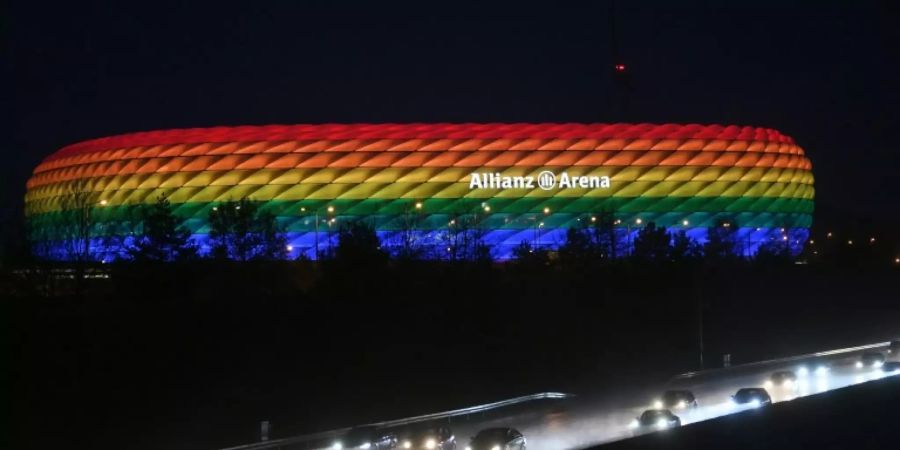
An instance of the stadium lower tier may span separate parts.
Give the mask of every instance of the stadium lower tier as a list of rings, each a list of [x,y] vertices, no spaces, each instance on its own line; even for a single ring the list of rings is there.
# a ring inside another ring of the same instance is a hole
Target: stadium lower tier
[[[556,249],[565,244],[568,228],[592,228],[605,220],[613,223],[619,256],[628,255],[639,230],[651,223],[666,228],[673,233],[683,230],[699,244],[705,244],[710,227],[726,225],[734,230],[735,251],[750,257],[766,242],[787,246],[793,254],[799,254],[807,238],[811,220],[812,201],[790,199],[776,205],[791,212],[661,212],[603,213],[533,212],[509,213],[499,206],[486,211],[483,206],[498,205],[495,201],[474,203],[474,212],[466,214],[422,213],[410,205],[406,213],[351,216],[328,213],[324,205],[304,207],[306,212],[291,216],[276,216],[286,240],[285,256],[291,258],[303,256],[315,259],[318,240],[318,256],[326,255],[336,243],[340,227],[349,221],[362,220],[375,229],[384,249],[394,254],[412,246],[425,256],[432,258],[457,257],[466,250],[457,248],[461,233],[471,233],[488,246],[493,259],[505,260],[513,257],[514,249],[523,242],[537,248]],[[123,256],[138,225],[131,220],[134,214],[122,206],[96,209],[91,242],[91,255],[98,260],[113,260]],[[44,243],[43,255],[52,259],[71,259],[66,220],[62,213],[47,213],[33,217],[36,226],[46,234],[35,239]],[[202,254],[209,253],[209,228],[206,218],[197,218],[198,208],[213,208],[208,205],[177,205],[177,213],[193,212],[182,224],[190,231]],[[753,199],[762,207],[772,210],[773,204],[762,199]],[[278,206],[265,205],[270,212],[284,209]]]

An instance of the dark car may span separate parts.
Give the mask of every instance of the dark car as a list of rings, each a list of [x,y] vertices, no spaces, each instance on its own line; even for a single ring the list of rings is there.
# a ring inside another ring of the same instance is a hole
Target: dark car
[[[698,407],[698,403],[693,393],[688,390],[666,390],[663,394],[660,400],[654,403],[654,409],[680,409],[696,408]]]
[[[892,354],[896,354],[900,353],[900,341],[895,340],[890,342],[889,347],[887,351]]]
[[[885,361],[884,355],[878,352],[866,352],[861,355],[860,360],[856,364],[856,368],[877,368],[882,367]]]
[[[668,409],[653,409],[645,411],[633,421],[630,426],[633,433],[638,434],[654,431],[667,429],[681,426],[681,422],[680,418],[676,416]]]
[[[425,450],[455,450],[457,446],[455,437],[451,430],[447,427],[439,426],[425,426],[411,429],[401,434],[399,438],[399,449]]]
[[[797,375],[792,371],[775,371],[765,383],[766,388],[773,387],[791,389],[795,388],[797,384]]]
[[[526,439],[518,430],[511,428],[490,428],[478,432],[476,436],[472,438],[470,443],[465,450],[524,450],[526,447]]]
[[[351,429],[343,436],[332,444],[332,450],[378,450],[395,449],[397,446],[397,437],[391,433],[380,430],[376,427],[372,426],[365,426]]]
[[[740,388],[731,398],[734,405],[746,405],[756,407],[771,404],[771,398],[768,392],[763,388]]]
[[[892,374],[896,372],[900,372],[900,362],[894,361],[890,361],[892,362],[885,362],[881,368],[883,372]]]

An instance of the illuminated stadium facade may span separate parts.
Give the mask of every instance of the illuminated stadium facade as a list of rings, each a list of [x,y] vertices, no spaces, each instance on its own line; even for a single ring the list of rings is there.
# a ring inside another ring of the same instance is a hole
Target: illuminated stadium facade
[[[654,124],[436,124],[344,124],[230,127],[143,132],[97,139],[70,145],[44,159],[27,184],[26,207],[33,242],[44,247],[46,256],[64,260],[71,233],[64,232],[73,195],[89,199],[91,212],[89,239],[92,254],[103,260],[121,254],[121,244],[108,244],[114,235],[128,236],[129,208],[166,196],[204,251],[206,247],[209,212],[219,203],[247,198],[262,203],[262,208],[275,215],[287,238],[289,255],[315,257],[316,242],[324,251],[335,243],[335,232],[342,222],[361,218],[373,225],[386,248],[395,249],[411,237],[437,257],[451,248],[451,237],[463,221],[476,230],[495,258],[506,259],[523,241],[538,247],[555,248],[564,243],[567,228],[585,226],[599,216],[615,218],[616,238],[628,243],[642,226],[651,223],[683,231],[702,244],[710,227],[723,223],[734,224],[741,253],[752,254],[764,242],[783,240],[797,253],[806,239],[812,218],[814,191],[810,162],[791,138],[771,129],[741,126]]]

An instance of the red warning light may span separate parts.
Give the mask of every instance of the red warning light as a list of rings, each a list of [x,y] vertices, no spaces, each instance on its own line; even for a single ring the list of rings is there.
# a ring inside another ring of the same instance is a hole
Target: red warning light
[[[624,72],[626,68],[627,67],[623,64],[615,64],[614,69],[618,72]]]

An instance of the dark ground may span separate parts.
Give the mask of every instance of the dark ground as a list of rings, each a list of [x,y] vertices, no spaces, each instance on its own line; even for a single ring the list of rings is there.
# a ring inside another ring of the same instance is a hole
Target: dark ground
[[[213,448],[254,441],[259,419],[272,420],[277,437],[472,405],[538,391],[586,392],[626,382],[657,381],[697,367],[697,298],[705,301],[707,360],[713,366],[728,351],[736,363],[870,342],[897,335],[900,313],[897,296],[900,278],[896,269],[838,268],[788,265],[777,267],[738,266],[638,268],[627,264],[565,271],[471,264],[414,263],[407,266],[341,268],[315,272],[308,263],[230,264],[204,262],[181,266],[113,266],[110,280],[96,280],[86,287],[86,295],[39,296],[11,275],[6,278],[9,295],[2,302],[10,393],[13,448]]]

